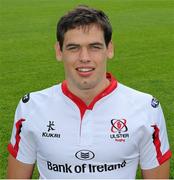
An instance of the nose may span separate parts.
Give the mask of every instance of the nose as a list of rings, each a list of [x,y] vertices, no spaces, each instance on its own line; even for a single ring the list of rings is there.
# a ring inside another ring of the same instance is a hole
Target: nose
[[[84,63],[89,62],[90,62],[90,55],[88,49],[86,47],[82,47],[80,51],[79,57],[80,61]]]

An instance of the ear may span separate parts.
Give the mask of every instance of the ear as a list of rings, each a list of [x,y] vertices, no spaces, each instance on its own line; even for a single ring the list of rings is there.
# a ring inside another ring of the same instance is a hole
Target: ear
[[[114,47],[112,41],[110,41],[107,48],[107,55],[108,59],[112,59],[114,55]]]
[[[55,46],[56,58],[58,61],[62,61],[62,50],[61,50],[59,42],[56,42]]]

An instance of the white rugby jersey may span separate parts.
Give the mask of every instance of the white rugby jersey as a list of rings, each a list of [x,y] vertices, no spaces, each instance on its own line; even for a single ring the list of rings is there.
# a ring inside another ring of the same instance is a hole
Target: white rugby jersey
[[[110,85],[93,100],[88,106],[80,99],[69,91],[67,87],[66,81],[60,84],[44,90],[26,95],[20,102],[17,108],[15,116],[15,120],[10,144],[8,146],[9,152],[18,160],[24,163],[33,164],[37,162],[38,169],[40,174],[40,178],[77,178],[92,178],[90,179],[101,178],[113,179],[120,178],[135,178],[138,164],[144,169],[149,169],[157,167],[171,157],[172,153],[169,149],[169,145],[167,135],[165,121],[159,102],[150,95],[129,88],[119,83],[109,74]]]

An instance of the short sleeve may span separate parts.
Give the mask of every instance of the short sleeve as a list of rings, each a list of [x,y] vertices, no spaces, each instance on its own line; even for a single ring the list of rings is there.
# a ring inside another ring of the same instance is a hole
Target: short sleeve
[[[158,101],[154,102],[157,104],[153,104],[153,98],[151,104],[149,108],[146,113],[148,114],[147,117],[147,121],[144,129],[142,141],[140,143],[140,165],[142,169],[149,169],[154,168],[162,164],[172,156],[172,154],[169,148],[169,145],[167,133],[165,121],[161,106],[160,105]]]
[[[29,108],[27,104],[23,103],[22,99],[16,109],[15,115],[12,133],[10,142],[8,145],[8,150],[11,155],[18,160],[24,163],[30,164],[34,164],[36,160],[36,145],[33,130],[31,120],[27,113],[28,109]]]

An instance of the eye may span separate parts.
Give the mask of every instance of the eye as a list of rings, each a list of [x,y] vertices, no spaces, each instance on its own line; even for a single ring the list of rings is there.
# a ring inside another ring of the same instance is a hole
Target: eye
[[[93,45],[92,48],[95,49],[101,49],[101,47],[96,45]]]
[[[66,50],[71,51],[75,51],[79,50],[80,46],[76,45],[68,45],[66,48]]]
[[[96,51],[104,48],[103,47],[101,44],[91,44],[90,47],[91,50],[95,50]]]
[[[78,48],[75,46],[73,47],[68,47],[67,50],[73,50]]]

